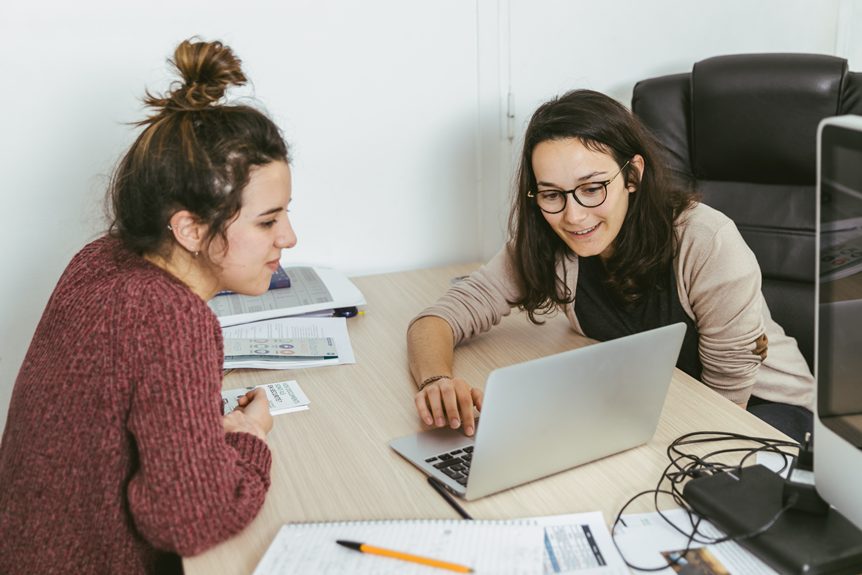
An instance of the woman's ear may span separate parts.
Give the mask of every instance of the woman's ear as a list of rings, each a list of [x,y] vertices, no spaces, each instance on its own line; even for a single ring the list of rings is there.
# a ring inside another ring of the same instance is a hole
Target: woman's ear
[[[175,239],[180,246],[195,255],[203,249],[201,245],[206,233],[207,229],[206,225],[201,223],[188,210],[180,210],[171,217],[170,223],[170,227]]]
[[[630,160],[630,164],[635,170],[636,178],[632,178],[627,184],[627,190],[631,193],[636,191],[643,176],[645,164],[642,155],[637,154]]]

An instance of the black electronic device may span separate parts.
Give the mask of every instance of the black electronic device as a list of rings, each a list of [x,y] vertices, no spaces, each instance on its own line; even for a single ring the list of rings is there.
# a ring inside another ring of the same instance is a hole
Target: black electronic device
[[[693,509],[766,563],[784,575],[855,575],[862,572],[862,531],[833,508],[824,514],[814,514],[793,508],[783,501],[785,479],[763,466],[756,465],[690,480],[683,489],[683,496]],[[758,535],[746,536],[761,530],[768,525],[767,529]]]
[[[862,116],[841,116],[822,120],[817,132],[817,192],[819,212],[817,240],[819,251],[817,297],[817,341],[814,371],[817,381],[817,395],[814,432],[814,468],[816,489],[820,496],[862,529],[862,490],[858,487],[862,473],[862,288],[862,243],[862,207]]]
[[[804,443],[800,446],[798,454],[791,463],[783,489],[782,505],[789,505],[791,508],[821,515],[829,512],[830,506],[816,491],[813,467],[813,452],[811,448],[811,433],[806,433]]]

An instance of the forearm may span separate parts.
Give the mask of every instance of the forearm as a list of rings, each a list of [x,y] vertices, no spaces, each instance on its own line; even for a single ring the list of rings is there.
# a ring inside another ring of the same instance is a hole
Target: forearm
[[[414,380],[418,386],[426,379],[438,375],[453,376],[452,368],[454,341],[452,329],[448,323],[441,318],[433,316],[427,316],[416,321],[410,328],[407,335],[408,353],[408,364]]]
[[[180,447],[176,449],[180,454],[177,461],[166,461],[147,456],[148,465],[133,476],[126,491],[129,509],[139,533],[156,548],[173,551],[184,556],[195,555],[235,535],[252,521],[262,506],[270,483],[271,454],[263,441],[250,433],[232,433],[225,435],[218,429],[218,436],[213,436],[211,442],[204,439],[193,449]],[[178,493],[182,497],[165,497],[164,493]]]
[[[132,403],[127,426],[135,441],[138,465],[126,489],[128,507],[138,532],[156,548],[173,551],[185,556],[196,554],[234,535],[252,521],[263,504],[270,482],[271,454],[264,441],[266,429],[235,428],[236,433],[226,433],[225,418],[220,414],[218,389],[219,363],[198,364],[198,370],[166,369],[170,377],[158,377],[155,373],[137,388],[138,396]],[[181,393],[167,390],[175,380],[191,382]],[[245,420],[249,415],[240,411],[228,420]],[[159,401],[148,400],[153,396],[159,397]]]
[[[699,338],[698,347],[702,366],[701,381],[718,393],[738,405],[746,404],[757,379],[760,366],[766,354],[765,328],[763,315],[760,272],[756,259],[730,220],[710,224],[709,219],[716,219],[708,209],[702,215],[710,216],[690,229],[709,232],[711,226],[715,228],[712,234],[701,234],[681,243],[680,258],[682,269],[678,277],[679,285],[686,286],[686,295],[682,303],[691,305],[691,316],[695,319]]]

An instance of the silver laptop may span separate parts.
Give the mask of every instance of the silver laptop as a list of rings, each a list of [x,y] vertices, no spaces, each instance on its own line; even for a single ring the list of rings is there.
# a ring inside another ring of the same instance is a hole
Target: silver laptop
[[[495,370],[486,381],[483,410],[474,437],[467,437],[459,430],[439,428],[392,441],[390,446],[427,474],[435,477],[450,491],[468,500],[473,500],[565,470],[648,442],[655,433],[686,329],[682,322],[672,325]]]

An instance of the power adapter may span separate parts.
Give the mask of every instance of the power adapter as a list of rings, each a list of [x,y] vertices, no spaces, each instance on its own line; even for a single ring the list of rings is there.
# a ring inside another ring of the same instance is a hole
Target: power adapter
[[[683,497],[697,514],[707,518],[718,528],[765,562],[784,575],[854,575],[862,572],[862,532],[834,509],[828,508],[828,512],[820,515],[805,512],[782,505],[782,490],[786,482],[780,476],[760,465],[756,465],[688,481],[684,486]]]

